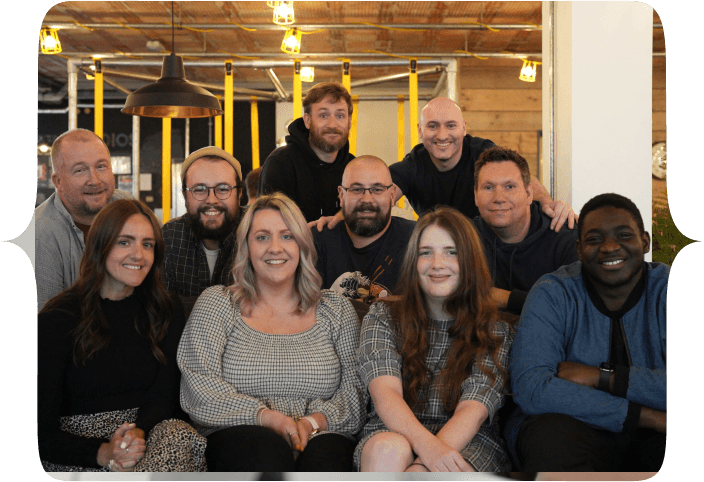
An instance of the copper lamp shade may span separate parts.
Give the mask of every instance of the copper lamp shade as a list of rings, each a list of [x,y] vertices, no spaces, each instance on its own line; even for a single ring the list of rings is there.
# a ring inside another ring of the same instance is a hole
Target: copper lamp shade
[[[222,115],[223,111],[217,98],[205,89],[190,83],[185,77],[185,71],[182,58],[172,53],[168,57],[164,57],[161,76],[159,80],[135,91],[128,96],[124,107],[121,112],[128,114],[146,117],[167,118],[202,118]]]

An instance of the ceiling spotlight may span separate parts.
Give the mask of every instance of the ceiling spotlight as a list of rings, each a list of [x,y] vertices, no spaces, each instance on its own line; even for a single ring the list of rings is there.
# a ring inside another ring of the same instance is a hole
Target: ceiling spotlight
[[[273,23],[280,25],[289,25],[294,23],[294,16],[293,1],[281,1],[278,5],[274,7],[273,16]]]
[[[42,28],[40,32],[40,48],[42,53],[49,54],[56,54],[62,52],[62,47],[58,35],[58,30],[53,28]]]
[[[287,29],[281,46],[281,50],[286,53],[292,54],[296,54],[300,53],[302,33],[301,31],[294,27]]]
[[[537,74],[537,65],[542,62],[532,61],[524,59],[522,68],[519,77],[520,80],[528,82],[535,82]]]
[[[302,83],[303,82],[313,82],[314,80],[314,67],[303,67],[302,66],[300,74]]]

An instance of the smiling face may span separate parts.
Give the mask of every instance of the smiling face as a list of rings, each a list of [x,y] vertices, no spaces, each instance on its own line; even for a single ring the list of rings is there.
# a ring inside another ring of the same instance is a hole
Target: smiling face
[[[80,223],[90,225],[96,215],[111,199],[115,186],[115,181],[112,171],[109,151],[100,139],[91,134],[80,132],[68,134],[61,142],[59,151],[56,161],[56,171],[52,175],[52,181],[56,187],[59,196],[74,220]]]
[[[455,102],[446,98],[437,98],[430,101],[422,110],[418,127],[420,139],[430,155],[431,159],[439,171],[445,171],[453,168],[460,160],[462,152],[463,141],[466,133],[466,123],[459,108]]]
[[[310,113],[304,113],[303,117],[305,126],[310,130],[309,137],[309,142],[312,148],[317,149],[325,153],[332,154],[342,149],[348,140],[349,132],[351,125],[351,119],[349,115],[349,107],[346,101],[341,98],[336,102],[332,101],[332,96],[327,96],[319,102],[312,104],[310,109]]]
[[[377,187],[384,188],[392,184],[392,187],[377,194],[366,191],[361,196],[345,190],[340,186],[338,190],[341,208],[347,226],[353,234],[364,237],[370,237],[383,232],[389,226],[391,219],[391,210],[396,192],[396,187],[392,182],[389,170],[381,159],[371,156],[360,156],[349,163],[343,175],[342,185],[348,188],[366,188]]]
[[[456,292],[459,286],[460,270],[455,242],[448,231],[436,225],[430,225],[422,232],[419,242],[417,268],[420,286],[431,314],[435,313],[436,317],[442,310],[445,300]]]
[[[637,283],[642,272],[645,253],[649,252],[650,238],[647,232],[641,232],[633,216],[626,210],[609,206],[605,206],[588,213],[582,221],[583,225],[577,247],[579,257],[583,264],[584,272],[594,284],[597,291],[610,290],[623,287],[627,295]]]
[[[249,250],[249,259],[253,267],[256,278],[256,283],[258,288],[264,285],[277,286],[290,284],[294,283],[300,257],[300,250],[297,243],[279,211],[272,209],[261,209],[254,214],[251,227],[247,239]]]
[[[233,189],[227,199],[219,199],[216,195],[214,190],[209,190],[207,198],[203,200],[197,200],[189,190],[184,192],[185,203],[187,210],[187,219],[192,227],[198,239],[211,241],[218,243],[226,238],[236,227],[239,216],[239,201],[242,189]],[[185,181],[186,187],[191,189],[195,186],[202,185],[209,187],[214,187],[220,184],[226,184],[232,186],[239,184],[235,170],[231,164],[224,160],[218,159],[202,158],[193,162],[186,173]],[[208,249],[217,248],[216,244]]]
[[[134,214],[128,218],[118,236],[105,262],[107,275],[101,287],[101,297],[116,300],[130,295],[136,287],[142,283],[151,269],[154,259],[156,241],[153,227],[148,218],[141,214]]]
[[[513,243],[521,241],[527,232],[530,224],[530,208],[533,198],[531,185],[525,186],[523,182],[521,172],[517,165],[511,161],[503,161],[499,162],[489,162],[482,166],[478,175],[477,186],[475,193],[475,202],[482,218],[501,239],[507,242]]]

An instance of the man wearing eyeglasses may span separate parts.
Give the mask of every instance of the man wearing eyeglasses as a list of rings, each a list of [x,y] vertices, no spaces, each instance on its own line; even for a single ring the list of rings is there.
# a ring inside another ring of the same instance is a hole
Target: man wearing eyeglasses
[[[333,229],[324,228],[320,233],[315,226],[312,230],[318,254],[317,268],[323,279],[323,288],[330,288],[350,298],[367,300],[392,295],[396,285],[400,265],[414,227],[415,221],[390,216],[397,188],[392,182],[389,170],[383,160],[373,156],[359,156],[346,166],[338,192],[344,223],[339,223]]]
[[[190,297],[196,297],[209,286],[220,284],[232,285],[231,272],[235,249],[235,232],[241,218],[240,198],[242,191],[241,164],[229,153],[219,148],[211,146],[196,150],[186,158],[182,166],[182,187],[187,213],[166,223],[163,228],[165,247],[165,263],[166,285],[168,290],[182,297],[187,306]]]

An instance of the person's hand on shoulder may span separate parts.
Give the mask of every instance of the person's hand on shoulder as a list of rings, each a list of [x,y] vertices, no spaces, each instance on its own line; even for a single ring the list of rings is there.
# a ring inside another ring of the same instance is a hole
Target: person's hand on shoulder
[[[333,229],[339,222],[344,220],[344,218],[341,211],[333,216],[324,216],[316,221],[312,221],[307,224],[309,228],[317,227],[318,231],[322,232],[324,227],[327,225],[328,229]]]
[[[558,233],[566,221],[569,228],[573,229],[578,221],[578,217],[574,212],[571,206],[559,200],[557,201],[553,201],[549,203],[542,204],[542,211],[552,218],[550,228]]]

